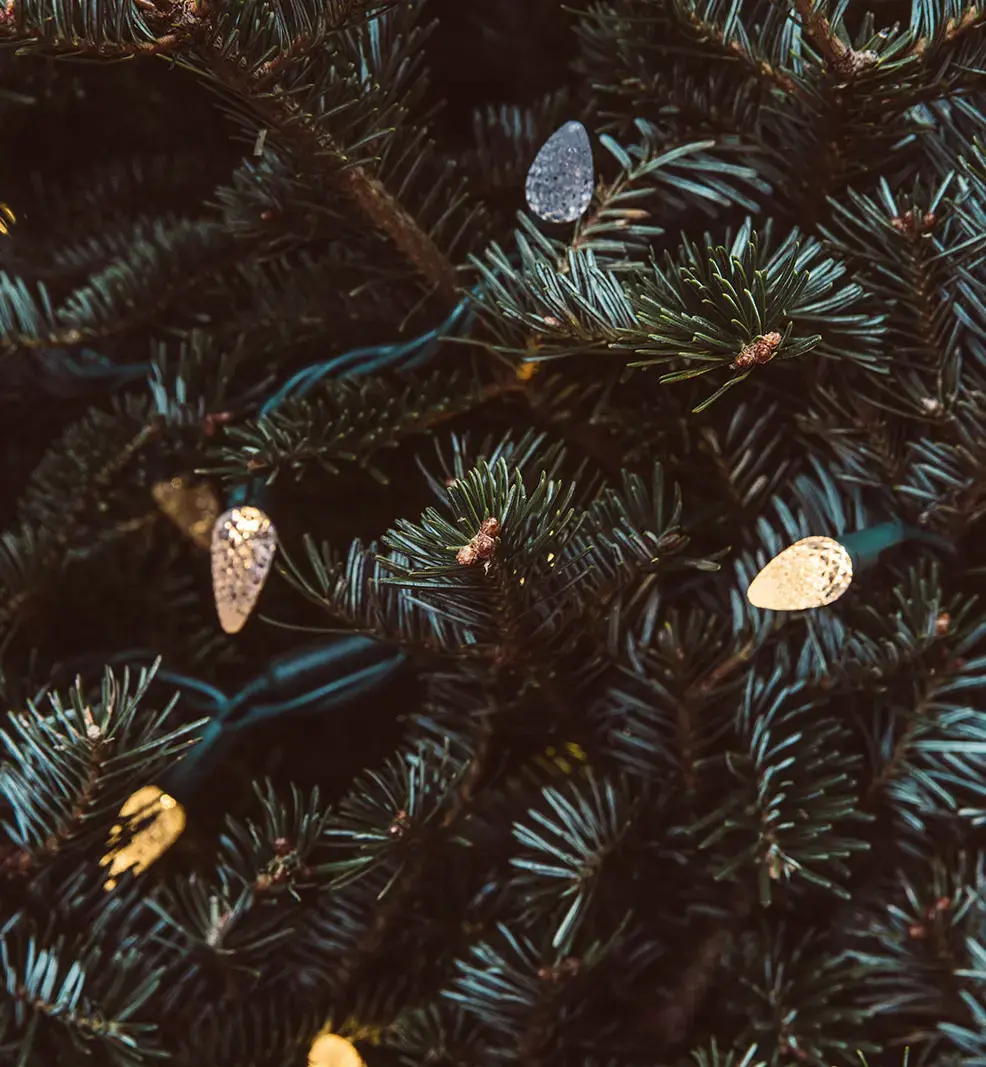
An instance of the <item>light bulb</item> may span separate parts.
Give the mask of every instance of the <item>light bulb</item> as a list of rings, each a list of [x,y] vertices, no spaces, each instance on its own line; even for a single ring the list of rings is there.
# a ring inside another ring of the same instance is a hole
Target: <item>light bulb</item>
[[[243,628],[255,605],[269,573],[277,546],[276,530],[269,517],[257,507],[243,506],[228,510],[217,518],[212,532],[211,561],[214,598],[221,627],[226,633],[237,633]]]
[[[779,611],[798,611],[825,606],[839,599],[849,589],[853,576],[852,559],[847,549],[834,539],[823,536],[810,536],[796,542],[774,557],[756,576],[747,591],[748,600],[755,607]]]
[[[113,889],[120,874],[132,868],[136,875],[146,869],[174,844],[184,830],[186,819],[184,809],[179,802],[155,786],[149,785],[136,790],[125,802],[120,811],[120,822],[112,827],[107,843],[109,851],[100,859],[100,866],[110,867],[103,887],[108,891]],[[135,832],[125,837],[123,822],[133,820],[136,826]]]
[[[594,168],[590,141],[585,127],[579,121],[569,121],[559,128],[542,146],[531,165],[527,174],[525,190],[528,206],[534,214],[547,221],[562,223],[575,221],[586,211],[591,200],[594,183]]]
[[[365,1063],[359,1055],[354,1045],[340,1035],[328,1032],[322,1032],[315,1039],[309,1051],[308,1067],[365,1067]]]

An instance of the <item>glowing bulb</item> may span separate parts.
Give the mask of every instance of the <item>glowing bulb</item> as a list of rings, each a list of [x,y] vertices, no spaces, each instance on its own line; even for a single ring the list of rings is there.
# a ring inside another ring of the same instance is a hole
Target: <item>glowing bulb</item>
[[[0,235],[8,235],[10,228],[16,221],[16,216],[12,209],[5,203],[0,202]]]
[[[160,509],[172,523],[200,547],[206,549],[210,547],[211,537],[215,522],[221,511],[219,501],[209,483],[191,484],[187,478],[176,477],[155,484],[152,489],[152,496]]]
[[[547,221],[563,223],[576,221],[586,210],[591,200],[594,181],[594,169],[590,139],[585,128],[579,121],[569,121],[563,125],[546,141],[537,154],[528,171],[525,190],[528,206],[534,214]]]
[[[112,827],[107,843],[109,851],[100,859],[100,866],[110,867],[104,887],[107,891],[115,888],[117,876],[131,868],[136,875],[146,869],[174,844],[184,830],[186,821],[184,809],[179,802],[152,784],[139,789],[126,800],[120,811],[121,822]],[[134,821],[136,831],[122,842],[125,821]]]
[[[257,507],[245,506],[228,510],[217,519],[213,528],[211,546],[211,560],[214,598],[221,627],[226,633],[237,633],[243,628],[256,603],[270,570],[277,545],[277,531],[268,516]]]
[[[323,1032],[317,1036],[310,1049],[309,1054],[308,1067],[366,1067],[353,1044],[338,1034]]]
[[[779,611],[798,611],[825,606],[839,599],[850,586],[853,576],[852,559],[846,548],[832,538],[821,536],[812,536],[800,540],[777,555],[756,576],[747,591],[748,600],[755,607]]]

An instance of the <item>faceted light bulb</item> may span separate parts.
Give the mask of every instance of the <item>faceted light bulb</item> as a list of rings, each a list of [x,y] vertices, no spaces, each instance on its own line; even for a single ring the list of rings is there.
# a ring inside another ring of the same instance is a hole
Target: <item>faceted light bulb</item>
[[[237,633],[242,629],[253,610],[270,570],[277,545],[276,530],[269,517],[257,507],[243,506],[228,510],[216,520],[212,533],[211,556],[213,591],[220,624],[226,633]]]
[[[798,611],[824,606],[838,600],[850,586],[853,575],[851,556],[844,546],[831,538],[823,536],[812,536],[800,540],[777,555],[758,574],[748,588],[747,595],[749,602],[755,607],[779,611]]]
[[[585,212],[591,200],[594,183],[594,169],[591,146],[588,134],[581,122],[569,121],[559,128],[541,147],[529,169],[526,181],[526,200],[532,212],[546,221],[562,223],[573,222]]]

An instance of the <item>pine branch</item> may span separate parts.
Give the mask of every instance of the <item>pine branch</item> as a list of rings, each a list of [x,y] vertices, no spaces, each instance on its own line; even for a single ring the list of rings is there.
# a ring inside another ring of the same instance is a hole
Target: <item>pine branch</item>
[[[3,970],[5,994],[0,1004],[0,1045],[6,1053],[18,1052],[21,1062],[50,1061],[54,1054],[76,1064],[88,1060],[96,1048],[101,1061],[111,1067],[140,1067],[161,1062],[165,1055],[158,1025],[150,1021],[148,1005],[163,979],[162,970],[148,965],[145,953],[132,945],[109,954],[95,946],[78,954],[65,937],[44,936],[20,915],[0,929],[0,966]]]
[[[421,229],[414,218],[388,190],[365,167],[349,164],[344,150],[312,117],[304,113],[290,94],[276,87],[267,86],[263,79],[244,74],[233,59],[221,60],[210,57],[209,70],[227,89],[250,102],[251,108],[261,124],[277,132],[307,164],[326,167],[335,186],[355,204],[380,231],[386,234],[429,283],[448,300],[456,289],[455,270],[430,236]]]
[[[469,1017],[460,1007],[443,1002],[439,1002],[427,1008],[404,1012],[386,1034],[385,1044],[408,1062],[417,1063],[433,1063],[446,1067],[456,1064],[466,1064],[483,1042],[482,1027],[478,1021]]]
[[[849,957],[864,972],[863,1000],[877,1023],[892,1017],[900,1031],[909,1033],[912,1040],[936,1047],[946,1035],[962,1050],[975,1049],[978,1038],[972,1037],[981,1016],[983,947],[986,919],[983,904],[985,886],[982,856],[961,854],[947,861],[937,857],[887,875],[879,886],[880,895],[867,900],[854,919]]]
[[[943,819],[975,817],[986,774],[986,760],[981,753],[983,731],[977,714],[965,701],[964,692],[977,686],[986,668],[986,627],[958,603],[948,614],[931,598],[927,614],[917,616],[903,589],[897,595],[895,642],[902,650],[894,659],[915,658],[918,667],[899,696],[877,703],[870,741],[875,774],[869,789],[869,799],[881,799],[890,804],[894,815],[914,828],[929,827]],[[940,633],[946,616],[949,633]],[[884,645],[883,664],[890,657]],[[890,673],[885,664],[880,673]],[[932,593],[926,586],[919,591]],[[880,670],[879,660],[872,665]]]
[[[123,248],[104,247],[105,260],[55,309],[46,286],[39,283],[37,299],[31,296],[25,283],[0,274],[0,352],[17,348],[33,350],[57,347],[68,347],[132,330],[174,304],[176,297],[201,289],[203,278],[232,263],[235,256],[243,255],[243,249],[233,245],[217,223],[199,220],[157,218],[145,229],[135,220]]]
[[[104,676],[99,704],[90,706],[77,686],[64,704],[57,695],[50,695],[51,713],[47,715],[33,703],[0,736],[9,758],[0,768],[0,792],[11,814],[3,822],[6,840],[1,869],[25,874],[54,861],[63,854],[72,856],[104,846],[107,829],[128,797],[138,788],[149,784],[192,743],[201,721],[167,731],[165,726],[175,701],[156,714],[137,720],[156,668],[142,672],[132,690],[128,671],[119,682],[109,670]]]
[[[140,528],[152,513],[150,509],[143,517],[128,516],[108,521],[99,509],[117,489],[121,473],[160,436],[162,427],[156,419],[148,419],[145,402],[132,400],[117,406],[115,419],[97,410],[67,432],[38,467],[22,503],[20,531],[5,534],[0,577],[7,593],[0,611],[0,625],[9,624],[42,589],[50,585],[67,565],[98,552],[107,544]]]
[[[613,861],[622,841],[633,821],[635,804],[621,785],[611,781],[602,781],[591,775],[568,789],[544,788],[538,803],[528,810],[524,819],[514,824],[513,833],[521,849],[509,862],[518,872],[510,881],[522,896],[530,915],[545,915],[554,932],[550,947],[563,955],[572,954],[580,930],[588,923],[594,896],[605,876],[605,866]]]
[[[779,918],[775,924],[766,920],[742,942],[734,964],[736,979],[726,994],[726,1009],[742,1022],[735,1043],[741,1048],[756,1040],[758,1052],[771,1067],[780,1067],[793,1059],[819,1067],[836,1062],[855,1062],[860,1053],[874,1052],[879,1046],[868,1035],[869,1012],[857,1002],[856,992],[866,973],[832,949],[820,932],[797,930]]]
[[[986,19],[986,13],[975,0],[948,0],[943,4],[924,1],[917,5],[911,29],[916,33],[912,51],[917,55],[926,56],[936,48],[951,45],[965,34],[981,29]]]
[[[793,0],[793,6],[800,18],[804,31],[818,50],[824,61],[832,70],[842,72],[846,57],[851,50],[839,39],[821,9],[821,0]]]
[[[59,25],[33,6],[35,0],[11,0],[0,17],[0,33],[10,38],[30,41],[41,51],[87,52],[103,58],[171,52],[187,58],[237,98],[247,104],[258,124],[268,129],[317,172],[323,172],[408,259],[431,286],[449,300],[456,288],[455,270],[429,234],[367,167],[349,160],[354,147],[338,143],[316,116],[302,108],[295,95],[276,82],[279,66],[252,60],[241,51],[236,33],[220,35],[223,9],[206,0],[189,4],[167,3],[161,8],[146,0],[127,8],[129,19],[120,23],[98,23],[67,38],[59,36],[61,26],[73,25],[77,15],[70,0],[55,0],[66,7]],[[322,36],[368,5],[361,3],[337,2],[328,12],[320,9],[315,34],[290,41],[294,58],[316,48]],[[251,8],[239,14],[246,26],[256,14]]]
[[[800,878],[848,898],[848,890],[835,879],[845,880],[847,870],[843,860],[868,846],[853,833],[853,821],[866,821],[857,811],[859,762],[849,755],[847,730],[837,720],[820,718],[821,709],[814,705],[801,684],[784,685],[781,680],[786,672],[779,666],[769,679],[749,675],[741,713],[739,745],[724,758],[730,773],[745,783],[745,788],[698,821],[695,831],[706,834],[699,847],[724,851],[716,860],[717,878],[731,878],[741,865],[753,864],[757,871],[761,900],[765,907],[773,895],[772,883]],[[728,843],[736,833],[747,842],[735,850]],[[797,745],[798,757],[788,754]]]
[[[369,925],[338,963],[332,984],[346,1003],[359,1001],[359,980],[391,938],[406,925],[409,913],[445,848],[461,846],[460,834],[469,809],[464,803],[459,786],[468,767],[449,755],[447,746],[427,742],[404,752],[381,773],[368,775],[358,796],[354,790],[337,809],[327,829],[327,839],[336,850],[350,853],[343,861],[329,862],[323,869],[338,889],[355,879],[382,878],[374,897],[383,903],[376,908]]]
[[[375,378],[354,380],[334,379],[324,382],[319,394],[301,401],[288,400],[259,421],[231,426],[217,451],[218,464],[205,470],[229,481],[244,481],[260,475],[271,482],[283,472],[299,477],[313,464],[330,473],[338,473],[344,465],[356,464],[386,485],[387,477],[374,461],[381,451],[399,447],[411,438],[429,433],[461,414],[477,412],[492,401],[524,391],[524,383],[515,376],[484,383],[473,371],[440,369],[427,376],[401,375],[396,381]]]

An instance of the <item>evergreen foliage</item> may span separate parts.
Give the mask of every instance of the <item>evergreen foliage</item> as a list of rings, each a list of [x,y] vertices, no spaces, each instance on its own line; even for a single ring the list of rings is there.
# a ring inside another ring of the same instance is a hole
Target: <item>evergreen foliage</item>
[[[437,0],[6,0],[0,17],[0,277],[0,420],[4,434],[0,571],[0,1063],[300,1067],[323,1027],[351,1038],[369,1067],[599,1067],[980,1066],[986,1063],[986,555],[986,8],[971,0],[516,0],[474,6]],[[158,507],[153,486],[174,479],[206,481],[221,507],[259,500],[279,530],[276,566],[247,629],[227,636],[214,617],[207,550]],[[897,519],[947,538],[953,555],[913,541],[893,546],[828,608],[790,614],[753,608],[744,591],[767,560],[805,535],[846,536]],[[541,225],[523,209],[524,172],[545,138],[572,117],[591,131],[598,179],[590,210],[571,227]],[[173,788],[188,816],[183,836],[157,863],[108,887],[102,859],[126,798],[146,785]],[[349,666],[361,693],[342,706],[338,634],[372,638]]]

